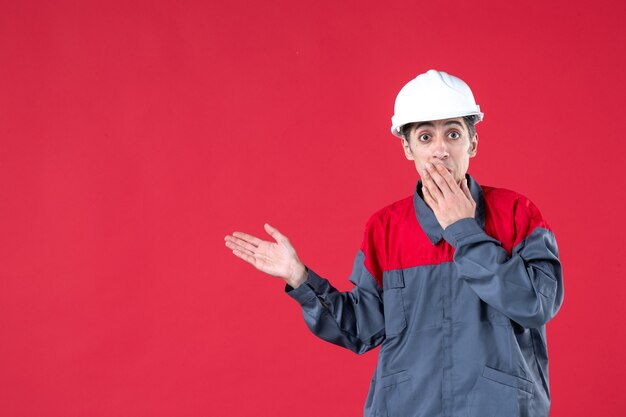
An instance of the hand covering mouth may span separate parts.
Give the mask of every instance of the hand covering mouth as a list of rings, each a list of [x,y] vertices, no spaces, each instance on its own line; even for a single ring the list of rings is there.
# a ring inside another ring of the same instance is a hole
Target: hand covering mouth
[[[453,169],[449,167],[442,163],[432,163],[433,167],[436,167],[440,165],[447,169],[452,175]]]

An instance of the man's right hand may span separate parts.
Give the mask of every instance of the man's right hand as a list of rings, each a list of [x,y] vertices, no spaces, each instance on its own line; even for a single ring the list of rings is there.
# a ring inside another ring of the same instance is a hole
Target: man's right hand
[[[302,284],[307,278],[307,273],[305,267],[298,257],[295,250],[286,236],[282,235],[277,229],[267,224],[264,225],[265,230],[276,242],[264,241],[254,236],[241,232],[233,232],[233,234],[225,236],[225,245],[232,250],[233,254],[238,257],[251,264],[260,271],[283,279],[291,287],[296,288]]]

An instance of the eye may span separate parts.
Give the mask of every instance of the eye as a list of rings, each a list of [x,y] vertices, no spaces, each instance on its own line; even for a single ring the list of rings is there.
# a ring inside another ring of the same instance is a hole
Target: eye
[[[425,142],[429,140],[430,139],[430,135],[425,133],[418,136],[418,140],[421,142]]]
[[[449,133],[448,136],[451,139],[458,139],[460,138],[460,134],[458,132],[454,131],[453,131]]]

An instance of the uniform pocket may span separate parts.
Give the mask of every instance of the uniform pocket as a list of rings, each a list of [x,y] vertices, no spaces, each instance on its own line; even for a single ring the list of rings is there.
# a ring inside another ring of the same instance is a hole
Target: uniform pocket
[[[410,386],[409,382],[411,377],[407,370],[404,370],[381,378],[379,382],[381,391],[382,398],[381,405],[383,406],[378,415],[386,417],[406,417],[407,411],[407,406],[411,397]]]
[[[397,335],[403,331],[407,325],[403,295],[404,289],[404,277],[401,270],[386,271],[383,277],[383,302],[385,321],[385,332],[387,337]]]
[[[485,366],[483,372],[468,397],[467,408],[467,417],[498,417],[502,416],[519,417],[528,417],[533,390],[533,385],[532,381]]]

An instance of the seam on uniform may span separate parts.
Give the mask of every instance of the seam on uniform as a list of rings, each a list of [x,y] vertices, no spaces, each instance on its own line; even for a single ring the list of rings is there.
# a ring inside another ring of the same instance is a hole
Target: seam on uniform
[[[441,265],[448,264],[454,264],[453,260],[449,261],[444,261],[440,263],[432,264],[423,264],[411,266],[407,266],[400,268],[396,268],[385,270],[382,272],[403,271],[403,272],[408,269],[426,267],[437,267]]]

